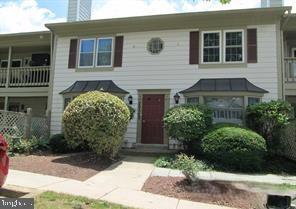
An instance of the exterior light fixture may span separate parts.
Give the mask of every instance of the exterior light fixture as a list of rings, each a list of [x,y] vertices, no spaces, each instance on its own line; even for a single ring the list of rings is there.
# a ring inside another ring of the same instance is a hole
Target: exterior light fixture
[[[179,101],[180,97],[178,93],[177,92],[174,96],[175,104],[179,104]]]
[[[132,95],[129,95],[128,100],[129,104],[132,105],[133,103],[133,99]]]

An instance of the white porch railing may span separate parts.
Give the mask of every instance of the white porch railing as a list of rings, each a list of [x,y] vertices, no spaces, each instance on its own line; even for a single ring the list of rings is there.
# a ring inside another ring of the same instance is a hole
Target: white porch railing
[[[213,122],[216,123],[226,122],[235,123],[241,124],[243,120],[243,110],[241,109],[220,109],[216,108],[214,109],[213,110]]]
[[[8,87],[44,87],[49,85],[50,67],[48,66],[42,66],[38,67],[28,67],[14,68],[10,68],[9,73]],[[5,87],[7,80],[6,82],[7,73],[7,69],[0,69],[0,87]]]
[[[7,69],[5,68],[0,68],[0,87],[5,87],[6,83],[7,73]]]
[[[285,58],[285,76],[286,78],[285,77],[286,82],[296,82],[296,58]]]

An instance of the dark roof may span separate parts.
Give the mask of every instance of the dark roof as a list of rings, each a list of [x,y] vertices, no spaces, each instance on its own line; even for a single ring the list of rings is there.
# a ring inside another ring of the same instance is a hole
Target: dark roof
[[[245,78],[220,78],[218,79],[201,79],[195,84],[191,87],[187,89],[180,92],[181,93],[203,92],[213,92],[217,91],[222,92],[246,92],[263,93],[267,93],[269,92],[265,90],[256,86],[250,82]]]
[[[75,93],[82,93],[92,91],[100,91],[114,93],[125,94],[130,93],[120,88],[111,80],[93,80],[91,81],[77,81],[69,87],[60,93],[60,94]]]

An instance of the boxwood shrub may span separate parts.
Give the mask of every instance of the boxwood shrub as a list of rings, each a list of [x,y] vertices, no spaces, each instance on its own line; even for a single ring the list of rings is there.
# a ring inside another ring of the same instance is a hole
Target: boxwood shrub
[[[99,155],[111,158],[116,155],[120,147],[130,119],[130,112],[126,104],[119,98],[113,95],[97,91],[93,91],[81,95],[75,98],[67,107],[64,112],[62,119],[65,137],[70,147],[74,148],[84,144],[86,144]]]
[[[212,122],[212,113],[210,109],[204,106],[196,105],[181,105],[172,108],[165,114],[164,119],[164,124],[168,134],[170,138],[176,139],[182,142],[189,142],[195,139],[200,139],[206,132],[207,128],[211,126]]]
[[[202,150],[207,157],[211,160],[215,162],[236,170],[247,171],[253,171],[260,170],[266,151],[266,143],[263,137],[253,131],[237,127],[221,127],[223,128],[214,129],[207,134],[201,141],[201,146]]]

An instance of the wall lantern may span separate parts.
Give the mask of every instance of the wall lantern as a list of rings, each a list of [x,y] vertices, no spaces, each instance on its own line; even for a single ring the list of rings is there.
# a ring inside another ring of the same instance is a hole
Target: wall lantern
[[[177,92],[174,96],[175,104],[179,104],[179,101],[180,97],[178,93]]]
[[[133,103],[133,99],[132,95],[129,95],[128,100],[129,104],[132,105]]]

